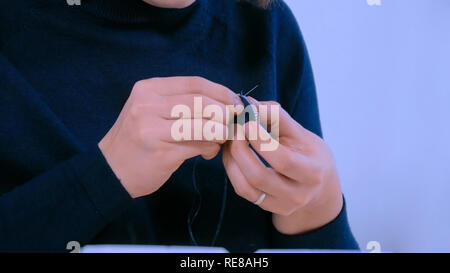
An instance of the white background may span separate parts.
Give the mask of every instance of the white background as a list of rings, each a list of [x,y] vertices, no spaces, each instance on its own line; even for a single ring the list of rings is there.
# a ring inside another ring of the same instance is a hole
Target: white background
[[[348,205],[349,216],[353,231],[363,249],[369,241],[378,240],[384,251],[402,252],[431,251],[450,251],[450,44],[450,0],[382,0],[382,6],[369,6],[365,0],[286,0],[296,16],[308,46],[316,78],[323,127],[325,139],[334,151]]]

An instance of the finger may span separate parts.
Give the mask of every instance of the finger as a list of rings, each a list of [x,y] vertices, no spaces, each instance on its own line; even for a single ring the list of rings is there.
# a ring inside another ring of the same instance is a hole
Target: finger
[[[170,131],[170,135],[167,134],[169,130],[165,130],[166,136],[165,134],[164,139],[168,142],[179,142],[195,140],[200,141],[209,141],[217,143],[222,144],[226,142],[228,138],[228,127],[221,123],[215,121],[204,119],[190,119],[185,120],[181,119],[182,120],[168,121],[169,125]]]
[[[130,116],[136,119],[142,119],[146,121],[150,118],[156,116],[168,120],[193,119],[202,119],[215,121],[227,125],[234,120],[234,116],[239,114],[244,109],[241,107],[236,107],[229,105],[225,105],[210,98],[199,95],[179,95],[181,96],[163,97],[158,98],[160,103],[137,104],[131,107]]]
[[[228,137],[228,127],[221,123],[210,120],[203,119],[179,120],[166,120],[163,119],[155,121],[156,120],[140,121],[145,124],[139,124],[139,128],[145,128],[139,133],[141,140],[156,138],[167,143],[176,143],[194,141],[214,142],[212,143],[222,144],[226,142]]]
[[[229,143],[230,153],[232,157],[237,163],[239,168],[244,175],[249,184],[257,189],[269,194],[277,196],[285,194],[288,190],[287,186],[284,181],[279,180],[276,174],[264,165],[252,149],[248,145],[247,141],[233,141]]]
[[[234,115],[238,114],[238,108],[235,112],[231,105],[228,106],[216,100],[203,95],[193,94],[183,94],[185,95],[169,96],[164,98],[164,103],[158,105],[156,111],[159,112],[159,115],[167,119],[192,118],[200,119],[201,118],[209,119],[226,124],[233,120]],[[186,107],[191,111],[185,112]]]
[[[225,86],[221,85],[200,77],[172,77],[168,78],[154,78],[145,81],[151,81],[154,89],[158,94],[166,96],[185,94],[189,93],[192,94],[200,94],[214,99],[221,102],[226,105],[240,105],[242,104],[237,95]]]
[[[258,190],[248,183],[244,175],[240,169],[237,163],[233,158],[230,153],[229,148],[225,147],[223,154],[223,162],[229,179],[236,193],[237,194],[252,203],[255,203],[261,196],[264,192]],[[275,199],[276,198],[267,193],[265,193],[266,195],[265,199],[258,205],[264,210],[273,212],[277,213],[280,202]]]
[[[311,136],[312,133],[306,129],[302,126],[287,113],[281,106],[278,102],[272,101],[263,101],[261,102],[251,97],[249,97],[257,106],[261,123],[278,139],[278,135],[281,138],[285,136],[290,136],[302,139],[308,140]]]
[[[201,156],[205,159],[208,160],[212,159],[217,156],[220,151],[220,145],[215,143],[210,142],[196,141],[189,141],[191,142],[177,143],[172,143],[172,152],[183,161],[197,156]]]
[[[222,157],[223,163],[229,179],[236,193],[240,196],[253,203],[260,197],[261,191],[256,189],[247,182],[245,177],[240,170],[236,162],[232,157],[230,153],[230,149],[228,147],[228,142],[223,151],[223,155]]]
[[[270,135],[262,126],[252,120],[246,124],[245,131],[246,138],[255,150],[274,170],[294,180],[299,181],[303,180],[302,173],[308,171],[311,164],[310,160],[302,154],[294,151],[284,145],[280,144],[274,139]]]
[[[232,121],[234,116],[239,114],[243,109],[242,107],[231,105],[227,105],[205,96],[189,94],[187,95],[183,95],[163,97],[161,96],[158,97],[158,103],[143,103],[137,104],[132,107],[132,115],[137,117],[142,116],[152,116],[156,115],[162,118],[170,120],[181,119],[201,118],[213,120],[224,124],[228,124]]]

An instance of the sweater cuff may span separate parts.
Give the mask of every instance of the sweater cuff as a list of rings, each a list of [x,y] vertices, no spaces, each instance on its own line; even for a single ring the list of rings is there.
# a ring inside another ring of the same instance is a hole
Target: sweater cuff
[[[344,198],[343,208],[337,217],[331,222],[326,225],[307,233],[299,235],[285,235],[277,231],[275,227],[271,223],[271,234],[272,248],[283,249],[328,249],[359,250],[359,247],[352,233],[348,222],[346,210],[346,203]]]
[[[107,223],[114,219],[124,211],[133,203],[133,199],[123,186],[120,181],[116,176],[104,157],[97,145],[91,147],[86,151],[75,156],[68,161],[69,168],[76,177],[76,180],[86,192],[96,211],[105,221]]]

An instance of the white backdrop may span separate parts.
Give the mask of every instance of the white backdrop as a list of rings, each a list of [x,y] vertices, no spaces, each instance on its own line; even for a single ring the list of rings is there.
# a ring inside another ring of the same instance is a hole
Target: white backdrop
[[[317,83],[320,107],[325,138],[334,151],[349,209],[350,220],[355,236],[363,249],[369,241],[380,241],[382,250],[395,252],[438,251],[450,251],[450,51],[450,0],[381,0],[381,6],[369,6],[366,0],[286,0],[296,16],[302,30],[310,52]]]

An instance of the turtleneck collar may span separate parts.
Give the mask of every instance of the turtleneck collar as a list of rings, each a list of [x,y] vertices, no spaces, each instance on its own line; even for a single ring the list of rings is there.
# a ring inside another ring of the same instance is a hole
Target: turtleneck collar
[[[176,25],[191,15],[194,11],[198,9],[202,0],[196,0],[194,3],[187,7],[178,9],[174,8],[164,8],[153,6],[141,0],[82,0],[79,8],[88,12],[98,17],[119,23],[128,23],[132,24],[147,23],[157,23],[159,27]]]

